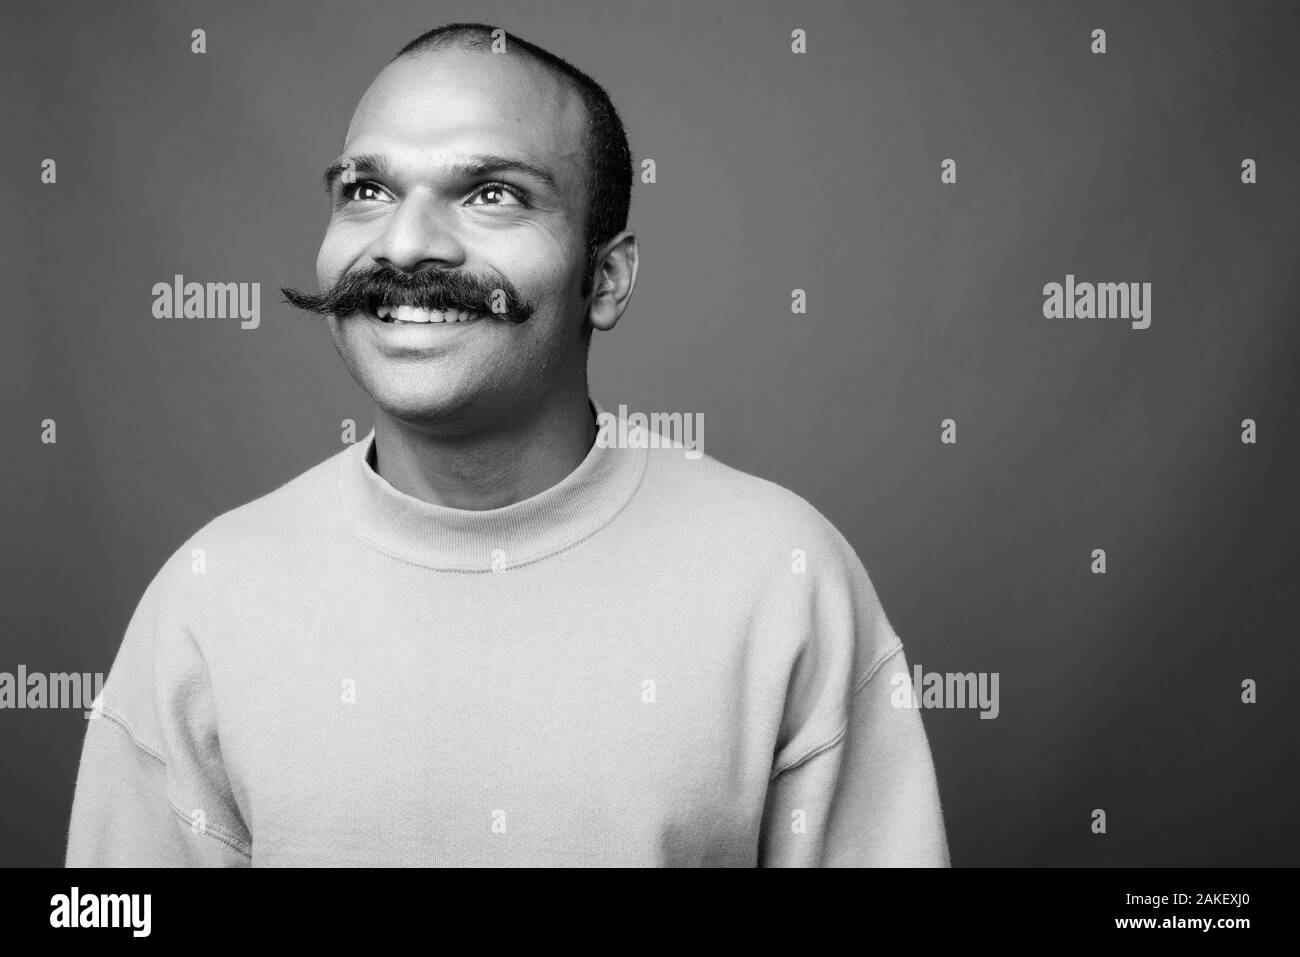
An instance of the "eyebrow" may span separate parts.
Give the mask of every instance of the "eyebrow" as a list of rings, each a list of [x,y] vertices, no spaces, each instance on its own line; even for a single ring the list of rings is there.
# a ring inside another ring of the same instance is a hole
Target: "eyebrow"
[[[495,154],[477,154],[449,164],[446,168],[451,177],[465,179],[506,172],[514,172],[528,176],[542,183],[553,193],[559,193],[556,177],[546,168],[521,158]],[[368,153],[341,158],[329,166],[322,176],[322,184],[326,193],[332,193],[334,185],[350,166],[358,178],[373,177],[384,179],[392,179],[393,168],[386,156]]]

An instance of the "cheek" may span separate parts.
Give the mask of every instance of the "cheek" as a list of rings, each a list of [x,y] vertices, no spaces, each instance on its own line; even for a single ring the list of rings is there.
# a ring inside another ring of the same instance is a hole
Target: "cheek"
[[[327,230],[318,253],[316,264],[317,278],[321,289],[326,289],[344,273],[347,265],[346,258],[346,251],[341,248],[338,235],[333,230]]]
[[[543,311],[552,314],[553,319],[564,321],[574,309],[580,306],[579,289],[582,265],[579,261],[575,263],[566,251],[550,250],[551,256],[542,266],[519,278],[520,290],[527,296]]]

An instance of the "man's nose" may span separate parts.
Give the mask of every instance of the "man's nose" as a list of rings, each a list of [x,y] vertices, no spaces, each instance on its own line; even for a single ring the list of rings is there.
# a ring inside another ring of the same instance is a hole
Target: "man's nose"
[[[373,260],[404,272],[414,272],[433,266],[444,268],[460,267],[465,262],[465,248],[447,209],[434,202],[431,198],[418,195],[408,195],[397,206],[386,222],[383,232],[376,238],[369,251]]]

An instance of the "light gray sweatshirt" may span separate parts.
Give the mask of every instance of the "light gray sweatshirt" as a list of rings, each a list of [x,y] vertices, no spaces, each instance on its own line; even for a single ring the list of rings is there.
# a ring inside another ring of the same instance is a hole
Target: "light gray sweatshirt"
[[[919,709],[891,707],[891,677],[909,671],[904,651],[853,548],[811,504],[779,486],[677,448],[593,447],[578,468],[549,490],[505,508],[475,511],[433,505],[395,490],[370,465],[374,432],[279,488],[212,521],[181,546],[153,578],[133,614],[85,737],[65,858],[69,866],[515,865],[686,866],[949,865],[949,856],[933,765]],[[629,446],[651,444],[633,427]]]

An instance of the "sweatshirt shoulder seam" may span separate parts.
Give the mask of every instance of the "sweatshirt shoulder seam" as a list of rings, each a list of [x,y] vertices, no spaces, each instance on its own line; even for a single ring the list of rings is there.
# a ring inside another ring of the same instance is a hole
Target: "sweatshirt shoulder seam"
[[[123,729],[134,746],[140,751],[157,761],[164,769],[168,766],[165,758],[156,750],[140,741],[124,716],[111,711],[106,707],[102,707],[102,714]],[[206,834],[214,839],[229,846],[242,855],[251,859],[251,849],[235,836],[225,833],[223,829],[208,825],[201,827],[199,832]],[[167,801],[173,812],[192,828],[192,818],[174,803],[168,794]]]
[[[834,748],[843,741],[848,729],[848,720],[846,719],[836,732],[820,744],[813,746],[801,755],[773,771],[769,780],[775,780],[778,776],[807,762],[818,755]],[[895,644],[878,658],[877,660],[854,686],[850,698],[855,697],[861,691],[889,660],[896,656],[903,647],[902,642],[896,640]]]
[[[145,744],[139,739],[128,721],[124,716],[110,710],[106,705],[101,708],[103,716],[110,719],[124,730],[135,747],[165,766],[166,762],[160,751]]]
[[[869,683],[886,663],[897,655],[903,648],[903,643],[896,637],[895,644],[882,654],[878,659],[867,671],[854,687],[852,694],[854,698]]]

